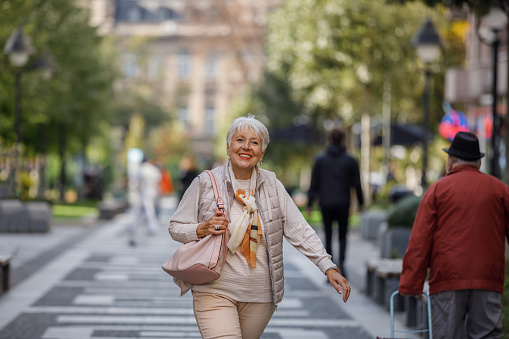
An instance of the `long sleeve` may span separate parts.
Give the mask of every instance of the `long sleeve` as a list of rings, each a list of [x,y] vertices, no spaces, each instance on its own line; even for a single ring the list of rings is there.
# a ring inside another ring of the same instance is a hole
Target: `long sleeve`
[[[313,228],[308,224],[300,211],[286,191],[282,183],[278,181],[277,193],[283,210],[284,220],[284,234],[289,243],[297,249],[309,259],[324,273],[329,268],[334,265],[329,254],[326,251],[321,240],[318,236]]]
[[[168,229],[171,236],[174,240],[183,243],[187,243],[191,241],[198,240],[196,229],[200,222],[198,219],[198,213],[200,194],[200,181],[199,177],[196,177],[184,194],[178,206],[177,210],[171,219]]]
[[[362,189],[361,184],[359,167],[357,162],[355,161],[354,169],[353,174],[353,181],[356,191],[359,206],[363,206],[364,201]]]
[[[422,293],[424,281],[426,277],[428,268],[430,264],[433,235],[436,228],[436,224],[437,212],[435,206],[435,187],[431,186],[425,194],[419,206],[418,210],[410,238],[408,248],[404,257],[403,264],[403,269],[400,280],[399,291],[405,294],[417,295]]]
[[[319,161],[315,161],[315,163],[313,167],[312,172],[309,190],[308,193],[308,207],[312,207],[313,204],[317,197],[320,185],[319,165]]]

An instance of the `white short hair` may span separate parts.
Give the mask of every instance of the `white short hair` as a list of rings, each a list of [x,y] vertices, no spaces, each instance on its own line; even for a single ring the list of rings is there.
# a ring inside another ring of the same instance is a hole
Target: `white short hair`
[[[226,138],[227,144],[230,148],[231,141],[235,133],[241,131],[250,130],[257,136],[261,139],[262,143],[262,150],[264,153],[270,141],[270,140],[268,131],[264,124],[255,118],[254,114],[248,114],[247,117],[240,117],[234,120],[229,129]]]
[[[476,167],[479,167],[481,164],[481,158],[480,158],[476,160],[467,160],[463,159],[450,155],[449,156],[451,160],[452,164],[465,165]]]

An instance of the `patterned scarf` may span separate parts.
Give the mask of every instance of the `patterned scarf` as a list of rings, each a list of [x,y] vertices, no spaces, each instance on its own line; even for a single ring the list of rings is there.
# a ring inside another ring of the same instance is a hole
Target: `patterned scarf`
[[[246,209],[235,224],[231,223],[229,226],[230,234],[230,238],[228,242],[228,247],[232,253],[236,253],[239,248],[239,246],[250,267],[256,268],[256,254],[261,238],[263,235],[261,219],[260,219],[254,195],[254,189],[256,186],[256,173],[254,168],[250,180],[250,194],[246,194],[245,190],[241,189],[230,166],[228,166],[233,187],[236,199],[242,204],[246,206]]]

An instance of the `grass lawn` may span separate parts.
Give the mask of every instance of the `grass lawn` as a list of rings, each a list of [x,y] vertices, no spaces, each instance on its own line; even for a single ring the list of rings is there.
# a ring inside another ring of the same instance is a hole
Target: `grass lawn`
[[[52,209],[53,213],[53,217],[57,219],[78,219],[83,217],[91,213],[97,212],[97,201],[80,201],[73,203],[61,203],[63,202],[54,203]]]
[[[314,228],[323,226],[322,220],[322,216],[319,208],[315,207],[312,211],[310,217],[308,217],[307,212],[307,208],[305,207],[299,207],[299,209],[302,213],[308,223]],[[349,218],[349,229],[355,229],[358,227],[360,219],[360,213],[354,213],[356,214],[351,214]],[[334,223],[333,226],[334,228]]]

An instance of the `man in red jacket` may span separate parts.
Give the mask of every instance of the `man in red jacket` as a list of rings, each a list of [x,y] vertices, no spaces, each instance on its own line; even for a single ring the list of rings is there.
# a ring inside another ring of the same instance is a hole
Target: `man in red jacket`
[[[501,318],[505,263],[505,238],[509,239],[509,187],[495,177],[479,172],[481,158],[485,155],[480,152],[478,138],[471,133],[459,132],[455,137],[449,149],[443,149],[448,155],[447,175],[433,184],[426,192],[419,207],[412,231],[408,248],[404,258],[399,290],[402,295],[421,295],[429,267],[429,293],[431,297],[433,338],[466,338],[501,338],[503,334]]]

